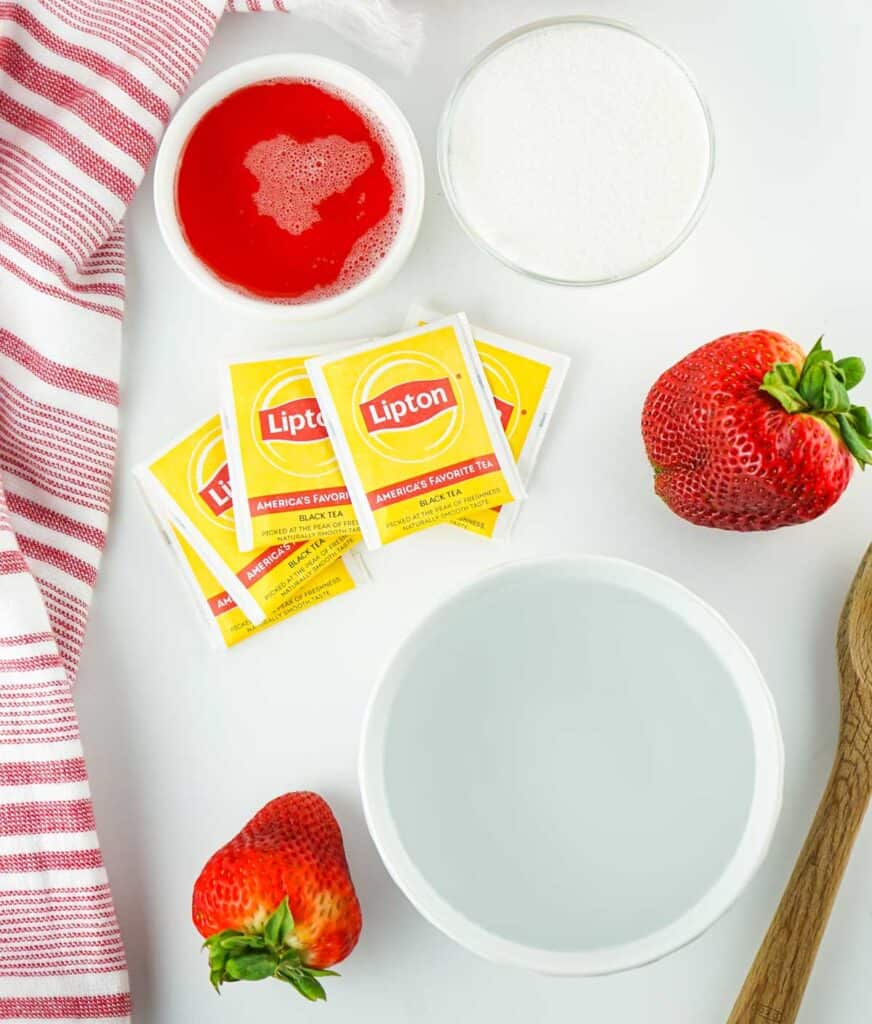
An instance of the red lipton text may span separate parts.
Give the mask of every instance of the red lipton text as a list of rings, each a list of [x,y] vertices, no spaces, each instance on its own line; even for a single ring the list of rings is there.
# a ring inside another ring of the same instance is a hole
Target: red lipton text
[[[229,467],[225,461],[210,480],[199,490],[198,494],[210,510],[216,517],[220,516],[232,507],[232,494],[229,479]]]
[[[368,432],[373,433],[385,430],[403,429],[419,425],[458,405],[449,378],[410,382],[394,386],[359,406]]]
[[[278,406],[258,411],[262,440],[269,441],[309,442],[323,440],[328,437],[321,410],[315,397],[303,397],[286,402]]]

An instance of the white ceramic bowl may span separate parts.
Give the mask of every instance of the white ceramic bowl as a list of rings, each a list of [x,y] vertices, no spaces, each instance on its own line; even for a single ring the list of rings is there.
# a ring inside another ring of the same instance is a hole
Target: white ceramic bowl
[[[349,66],[311,53],[285,53],[261,57],[235,65],[207,81],[186,100],[170,123],[162,141],[155,166],[154,195],[157,218],[163,238],[173,257],[186,274],[210,295],[243,311],[258,314],[274,320],[307,321],[331,316],[347,308],[386,285],[400,269],[412,249],[420,225],[424,199],[424,172],[420,152],[410,125],[390,96],[369,78]],[[297,304],[273,302],[250,296],[225,284],[206,267],[189,248],[176,215],[175,180],[180,156],[190,133],[201,117],[227,95],[246,85],[276,78],[311,79],[341,90],[377,117],[392,139],[403,172],[405,193],[402,219],[391,248],[372,273],[350,289],[323,300]]]
[[[551,974],[596,975],[632,968],[663,957],[699,936],[733,903],[751,879],[767,852],[782,802],[783,748],[774,704],[752,655],[717,612],[675,581],[630,563],[604,558],[513,563],[483,576],[433,611],[401,645],[374,692],[365,720],[360,759],[362,799],[369,828],[388,870],[417,909],[437,927],[472,951],[494,961]]]

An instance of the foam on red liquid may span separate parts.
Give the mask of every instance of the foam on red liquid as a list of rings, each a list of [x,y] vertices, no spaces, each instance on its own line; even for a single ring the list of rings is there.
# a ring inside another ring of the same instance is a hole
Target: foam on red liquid
[[[392,245],[403,213],[403,186],[401,170],[392,141],[378,120],[347,96],[319,82],[283,79],[249,85],[231,94],[206,113],[193,129],[181,155],[176,181],[176,211],[185,237],[194,254],[224,283],[251,295],[283,303],[306,303],[344,292],[370,275]]]

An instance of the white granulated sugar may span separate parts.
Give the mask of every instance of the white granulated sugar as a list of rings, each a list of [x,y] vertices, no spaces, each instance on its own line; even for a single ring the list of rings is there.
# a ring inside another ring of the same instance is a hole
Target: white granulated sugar
[[[704,192],[708,172],[710,141],[704,109],[687,75],[667,54],[632,33],[608,26],[572,23],[540,29],[518,38],[485,61],[469,81],[457,102],[448,140],[448,160],[457,206],[470,227],[503,257],[525,269],[560,280],[595,281],[624,276],[652,262],[672,246],[690,222]]]

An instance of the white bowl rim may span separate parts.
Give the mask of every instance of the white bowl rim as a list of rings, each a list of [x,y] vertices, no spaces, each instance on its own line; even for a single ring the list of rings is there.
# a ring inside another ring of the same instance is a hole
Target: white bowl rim
[[[783,801],[784,749],[775,703],[752,653],[720,614],[700,597],[674,579],[633,562],[608,556],[567,556],[514,560],[482,573],[438,604],[414,627],[390,657],[370,697],[364,717],[359,755],[359,778],[365,821],[385,866],[403,893],[428,921],[467,949],[493,962],[553,975],[594,976],[632,969],[658,960],[692,942],[713,925],[736,901],[756,873],[769,849]],[[525,570],[545,569],[553,565],[573,568],[589,580],[626,585],[682,615],[721,656],[749,720],[755,756],[754,784],[749,812],[741,838],[725,870],[699,901],[666,927],[627,943],[585,951],[552,951],[508,940],[481,927],[443,899],[416,868],[402,845],[385,798],[381,768],[384,743],[391,706],[399,684],[390,672],[397,658],[442,611],[462,595],[487,582]]]
[[[390,95],[369,77],[349,65],[312,53],[289,52],[266,55],[238,63],[208,79],[186,99],[169,123],[159,149],[155,165],[153,196],[158,223],[164,242],[178,265],[195,283],[213,297],[244,312],[276,320],[304,322],[324,318],[344,310],[390,282],[404,264],[416,240],[423,213],[425,186],[424,168],[418,144],[408,120]],[[402,219],[390,249],[371,274],[347,290],[325,299],[295,305],[269,301],[237,291],[214,275],[189,248],[181,229],[175,210],[175,177],[180,156],[192,129],[202,116],[228,94],[244,86],[276,78],[309,78],[344,91],[371,111],[382,122],[394,143],[404,176],[405,195]]]

